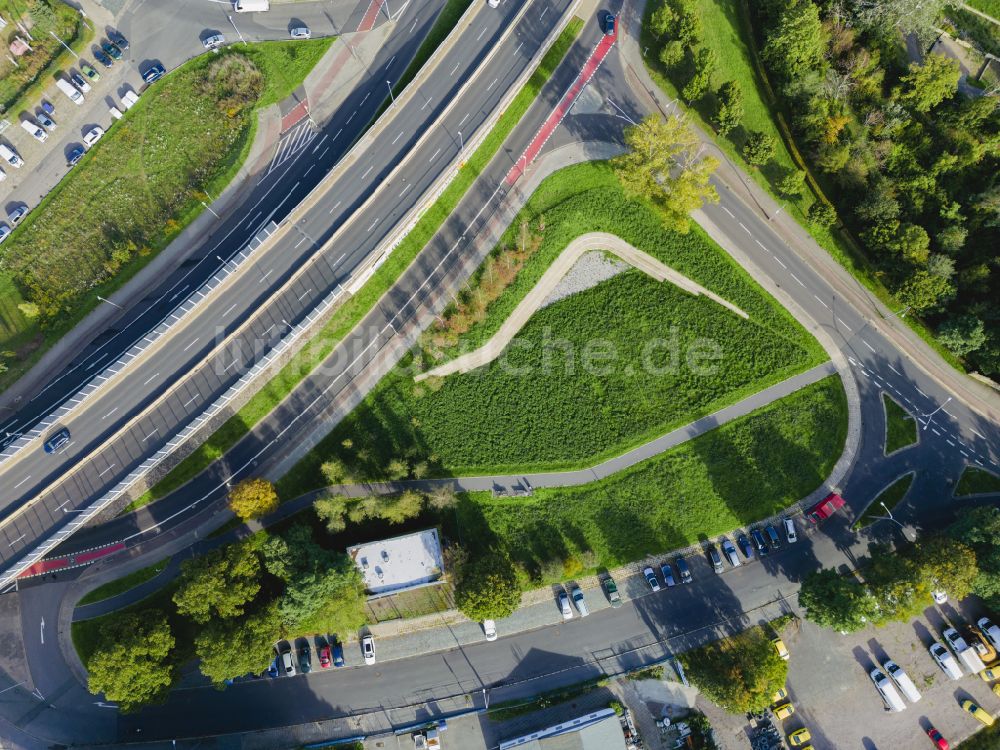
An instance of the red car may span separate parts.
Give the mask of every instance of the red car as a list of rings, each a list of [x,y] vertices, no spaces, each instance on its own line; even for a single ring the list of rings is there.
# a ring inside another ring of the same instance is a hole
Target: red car
[[[319,650],[319,659],[321,668],[325,669],[330,667],[332,662],[331,655],[331,647],[327,644],[323,644]]]
[[[950,750],[950,745],[936,728],[932,727],[927,730],[927,734],[938,750]]]
[[[811,522],[816,523],[830,517],[845,504],[845,499],[834,493],[832,493],[818,503],[808,512],[807,516]]]

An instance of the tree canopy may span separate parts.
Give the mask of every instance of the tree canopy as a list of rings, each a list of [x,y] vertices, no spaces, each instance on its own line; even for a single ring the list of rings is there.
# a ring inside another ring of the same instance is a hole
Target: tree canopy
[[[513,562],[507,554],[494,549],[464,563],[459,572],[459,578],[455,591],[456,606],[469,618],[476,621],[503,618],[513,613],[520,604],[521,592]]]
[[[135,710],[143,705],[163,699],[173,681],[173,668],[168,656],[176,643],[165,615],[157,610],[147,610],[143,612],[123,615],[112,620],[101,629],[101,645],[92,655],[87,664],[89,676],[88,689],[95,694],[103,693],[109,701],[115,701],[125,713]]]
[[[241,481],[231,488],[229,495],[229,507],[241,520],[247,520],[269,514],[278,508],[279,501],[278,496],[272,483],[262,478],[252,478]]]
[[[212,621],[200,630],[195,638],[195,649],[200,661],[199,670],[217,686],[222,686],[226,680],[252,673],[259,674],[267,668],[273,659],[273,644],[281,636],[281,623],[276,603],[271,603],[262,610],[246,617]]]
[[[806,618],[822,626],[845,632],[853,632],[861,629],[877,617],[877,602],[863,585],[852,576],[843,576],[833,569],[823,569],[812,574],[804,580],[799,593],[799,603],[806,611]]]
[[[173,598],[179,613],[190,617],[197,623],[204,624],[214,617],[230,618],[243,614],[245,606],[260,592],[260,561],[255,551],[247,544],[233,544],[184,561],[178,589]]]

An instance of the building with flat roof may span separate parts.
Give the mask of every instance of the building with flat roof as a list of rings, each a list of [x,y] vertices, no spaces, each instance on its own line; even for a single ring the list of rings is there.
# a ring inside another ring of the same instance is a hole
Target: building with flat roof
[[[443,556],[437,528],[392,538],[353,546],[346,550],[361,572],[366,590],[372,594],[386,594],[420,586],[437,581],[443,575]]]
[[[500,750],[590,750],[626,750],[625,738],[620,719],[611,708],[600,710],[529,734],[518,738],[501,742],[499,746]]]

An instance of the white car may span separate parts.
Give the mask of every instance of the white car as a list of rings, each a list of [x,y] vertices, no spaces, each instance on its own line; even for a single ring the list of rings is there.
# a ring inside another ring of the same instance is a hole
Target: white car
[[[783,519],[783,524],[787,540],[789,544],[797,542],[797,534],[793,520],[790,518]]]
[[[86,147],[89,148],[93,146],[105,133],[104,129],[99,126],[96,126],[84,135],[83,140]]]
[[[12,231],[11,227],[4,223],[0,223],[0,242],[2,242],[10,235]]]
[[[931,592],[934,602],[940,605],[945,604],[948,600],[948,596],[946,592],[942,590],[936,590]]]
[[[586,604],[583,593],[579,586],[574,586],[571,591],[571,596],[575,606],[581,617],[585,617],[589,615],[589,611]]]
[[[125,92],[122,96],[123,105],[127,111],[139,101],[139,97],[134,91],[130,90]]]
[[[500,0],[487,0],[489,7],[493,8],[497,8],[500,4]]]
[[[28,212],[28,208],[23,205],[15,208],[8,213],[8,220],[12,226],[16,226],[24,218]]]
[[[22,120],[21,123],[22,128],[30,134],[34,138],[40,142],[45,142],[49,136],[44,129],[33,121],[27,120]]]
[[[963,652],[968,648],[968,644],[955,628],[949,628],[943,631],[942,635],[947,643],[956,654]]]
[[[298,27],[290,29],[290,36],[294,39],[311,39],[311,32],[309,28],[305,27]]]
[[[565,591],[560,591],[558,595],[558,602],[562,617],[564,620],[568,620],[572,619],[573,615],[568,596]]]
[[[371,665],[375,664],[376,660],[374,641],[374,637],[370,634],[364,636],[361,641],[361,645],[363,654],[364,661],[366,665]]]
[[[206,49],[214,50],[221,46],[225,43],[225,39],[224,35],[220,33],[208,37],[203,40],[203,44]]]
[[[497,634],[496,624],[494,620],[488,620],[483,621],[482,625],[484,632],[487,641],[491,642],[497,640],[498,635]]]
[[[928,649],[930,654],[947,676],[953,680],[958,680],[962,678],[963,673],[954,656],[940,643],[935,641]]]
[[[1000,628],[988,618],[984,617],[977,620],[977,626],[994,648],[1000,650]]]
[[[72,73],[70,76],[73,85],[83,93],[88,93],[91,89],[91,87],[84,77],[76,73]]]
[[[40,124],[48,130],[53,132],[57,127],[57,125],[45,112],[41,111],[36,114],[38,120]]]

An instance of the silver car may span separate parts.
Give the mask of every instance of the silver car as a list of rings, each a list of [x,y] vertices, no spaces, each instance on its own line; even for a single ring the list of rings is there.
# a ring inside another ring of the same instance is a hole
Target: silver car
[[[570,594],[575,606],[581,617],[585,617],[589,615],[589,611],[585,602],[583,593],[579,586],[574,586],[571,590]]]

